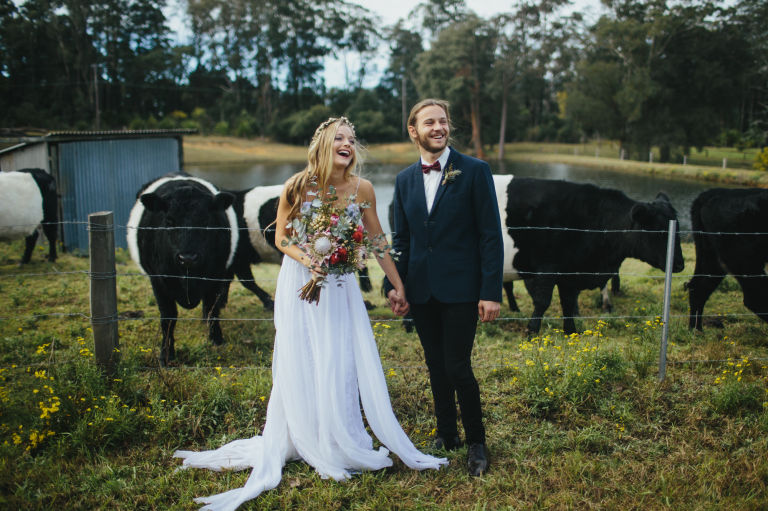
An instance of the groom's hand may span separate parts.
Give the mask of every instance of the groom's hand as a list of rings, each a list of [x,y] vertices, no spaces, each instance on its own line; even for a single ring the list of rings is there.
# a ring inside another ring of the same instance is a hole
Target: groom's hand
[[[499,315],[500,309],[500,303],[492,301],[480,300],[478,303],[478,311],[479,319],[484,322],[492,321],[496,319]]]
[[[394,314],[399,316],[403,316],[409,312],[409,305],[405,297],[399,294],[396,290],[392,289],[387,295],[391,309]]]

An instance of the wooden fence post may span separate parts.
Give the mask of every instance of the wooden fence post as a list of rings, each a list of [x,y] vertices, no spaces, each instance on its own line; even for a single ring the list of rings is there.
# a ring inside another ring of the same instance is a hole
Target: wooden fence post
[[[113,374],[117,360],[118,336],[114,228],[113,213],[108,211],[89,214],[90,276],[91,281],[90,292],[90,299],[91,319],[95,345],[94,350],[96,361],[109,374]]]

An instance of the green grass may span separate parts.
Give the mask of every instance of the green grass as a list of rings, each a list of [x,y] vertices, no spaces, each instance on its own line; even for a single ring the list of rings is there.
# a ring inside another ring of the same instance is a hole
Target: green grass
[[[768,504],[767,327],[743,307],[739,287],[729,277],[711,298],[704,313],[720,313],[724,328],[707,327],[701,335],[687,330],[686,276],[674,279],[667,380],[657,382],[662,287],[661,272],[631,259],[621,269],[624,295],[614,298],[614,313],[601,321],[596,289],[580,294],[580,335],[563,336],[559,319],[546,320],[539,338],[526,339],[524,318],[532,308],[521,282],[515,286],[522,313],[503,312],[501,321],[480,325],[473,357],[483,398],[492,462],[490,473],[479,479],[470,478],[465,471],[466,448],[450,454],[446,470],[415,473],[396,460],[392,469],[358,475],[344,484],[320,479],[305,463],[288,463],[280,486],[246,505],[242,509],[645,509],[764,509]],[[228,342],[217,349],[208,343],[198,310],[182,311],[177,333],[178,365],[162,370],[156,363],[160,334],[150,283],[140,276],[123,251],[118,252],[120,362],[115,378],[105,379],[94,364],[92,335],[87,316],[38,316],[51,313],[88,315],[88,260],[65,254],[54,264],[42,261],[42,251],[36,251],[31,265],[18,269],[22,243],[0,245],[0,389],[0,509],[197,509],[192,499],[244,485],[248,472],[174,471],[181,464],[170,456],[177,449],[208,449],[261,431],[271,385],[270,363],[274,328],[258,299],[234,282],[222,327]],[[429,450],[434,426],[429,387],[418,339],[395,323],[377,290],[366,295],[377,307],[370,313],[395,412],[416,446]],[[254,266],[259,284],[272,292],[277,266]],[[684,245],[687,273],[693,268],[693,246]],[[46,274],[57,270],[61,275],[14,277],[13,273]],[[556,296],[547,316],[560,315]],[[373,277],[377,283],[382,273],[374,266]]]

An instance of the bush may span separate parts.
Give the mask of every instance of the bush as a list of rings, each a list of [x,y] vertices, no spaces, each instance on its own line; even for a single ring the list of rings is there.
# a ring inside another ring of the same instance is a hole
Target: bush
[[[757,170],[764,171],[768,171],[768,147],[764,147],[761,151],[757,153],[753,166]]]
[[[388,124],[383,113],[376,111],[361,111],[353,121],[356,126],[356,133],[358,137],[363,138],[367,141],[385,142],[399,139],[399,130],[394,126]]]
[[[715,380],[715,388],[713,392],[711,404],[713,410],[720,414],[734,416],[742,415],[760,410],[763,406],[763,398],[765,394],[764,387],[758,383],[753,381],[744,380],[744,371],[752,365],[747,357],[737,361],[729,360],[719,376]]]
[[[237,126],[235,130],[235,135],[239,137],[248,138],[255,136],[259,133],[258,122],[255,118],[246,112],[244,110],[240,115],[237,121]]]
[[[217,123],[216,124],[213,129],[213,133],[217,135],[225,136],[229,134],[229,123],[225,121],[221,121]]]
[[[602,345],[602,330],[607,324],[600,320],[594,330],[586,330],[580,334],[576,333],[558,338],[548,335],[534,338],[519,345],[524,361],[520,371],[519,383],[523,386],[526,401],[532,414],[539,416],[550,416],[559,410],[567,402],[579,408],[596,409],[599,401],[610,392],[612,384],[625,378],[626,374],[626,364],[619,353],[605,349]]]

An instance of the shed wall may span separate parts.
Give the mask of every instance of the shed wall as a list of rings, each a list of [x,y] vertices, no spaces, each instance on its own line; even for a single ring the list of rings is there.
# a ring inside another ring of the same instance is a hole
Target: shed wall
[[[115,230],[115,243],[117,247],[126,247],[126,224],[137,193],[143,184],[169,172],[175,172],[181,169],[179,141],[173,137],[140,139],[63,142],[59,143],[59,189],[64,227],[64,239],[68,249],[88,250],[87,218],[90,213],[109,210],[114,212]]]
[[[50,173],[47,146],[44,142],[27,146],[0,155],[0,170],[5,171],[13,171],[28,168],[40,168]]]

